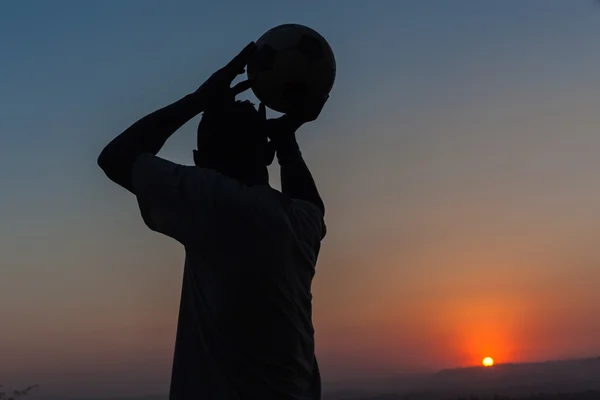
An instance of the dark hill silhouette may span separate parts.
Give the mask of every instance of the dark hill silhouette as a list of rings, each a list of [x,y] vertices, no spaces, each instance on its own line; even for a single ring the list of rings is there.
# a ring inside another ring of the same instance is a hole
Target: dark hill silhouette
[[[526,394],[540,392],[574,392],[584,390],[600,390],[600,357],[586,359],[549,361],[537,363],[509,364],[501,364],[490,368],[480,367],[452,369],[440,371],[427,380],[427,386],[436,388],[446,392],[454,392],[487,393],[491,392],[505,394]]]
[[[365,400],[419,399],[423,400],[438,399],[470,398],[471,394],[483,398],[493,398],[494,394],[502,398],[528,398],[531,394],[581,393],[591,392],[600,393],[600,357],[586,359],[564,360],[517,364],[500,364],[489,368],[481,367],[460,368],[443,370],[433,374],[424,374],[420,376],[403,377],[399,376],[390,381],[382,381],[379,388],[370,387],[367,394],[352,390],[325,394],[324,399],[337,400],[342,399]]]

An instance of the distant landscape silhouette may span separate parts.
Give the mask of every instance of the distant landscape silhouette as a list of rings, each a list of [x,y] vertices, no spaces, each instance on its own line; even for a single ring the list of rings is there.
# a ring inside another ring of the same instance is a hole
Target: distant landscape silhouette
[[[568,400],[600,400],[600,357],[583,359],[561,360],[534,363],[498,365],[490,368],[476,367],[448,369],[432,374],[425,374],[404,379],[402,377],[392,378],[387,383],[380,383],[369,388],[341,389],[325,388],[322,396],[323,400]],[[0,391],[0,400],[17,400],[40,386],[32,385],[21,390],[7,391]],[[138,398],[124,399],[118,400],[167,400],[167,395]],[[54,399],[57,400],[99,400],[93,397],[72,399]]]
[[[6,391],[7,390],[4,386],[0,384],[0,400],[16,400],[21,397],[25,396],[34,389],[38,388],[40,385],[32,385],[28,386],[23,389],[16,390]]]
[[[477,399],[485,400],[532,399],[546,400],[557,399],[599,399],[600,389],[600,357],[594,358],[550,361],[537,363],[509,364],[501,364],[490,368],[480,367],[459,368],[444,370],[431,374],[414,375],[405,378],[398,376],[363,389],[331,390],[326,392],[325,399],[338,400],[350,399],[359,400],[432,400]]]

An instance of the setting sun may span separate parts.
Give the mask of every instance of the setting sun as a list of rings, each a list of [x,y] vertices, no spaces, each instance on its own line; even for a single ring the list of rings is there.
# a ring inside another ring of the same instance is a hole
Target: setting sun
[[[485,357],[482,361],[483,366],[488,367],[490,367],[494,365],[494,361],[493,358],[489,357]]]

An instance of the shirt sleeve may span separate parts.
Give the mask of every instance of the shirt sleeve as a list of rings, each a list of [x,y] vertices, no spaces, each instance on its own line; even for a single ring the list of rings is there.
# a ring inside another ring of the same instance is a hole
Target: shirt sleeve
[[[294,200],[295,208],[301,212],[303,224],[304,225],[303,232],[304,235],[314,238],[315,246],[326,236],[327,230],[323,215],[317,206],[310,202],[303,200]]]
[[[245,192],[241,184],[213,170],[196,167],[180,165],[149,154],[142,154],[134,164],[132,174],[133,188],[143,220],[150,229],[175,239],[185,246],[200,238],[201,234],[216,221],[234,217],[246,203],[244,198]]]

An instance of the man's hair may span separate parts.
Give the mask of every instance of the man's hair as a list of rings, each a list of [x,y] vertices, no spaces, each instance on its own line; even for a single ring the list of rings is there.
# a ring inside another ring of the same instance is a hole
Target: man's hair
[[[236,101],[225,107],[216,107],[205,111],[198,126],[198,133],[197,138],[199,150],[202,148],[225,145],[238,147],[247,145],[267,139],[264,132],[259,132],[260,128],[260,117],[252,102],[247,101]]]
[[[242,169],[253,170],[264,169],[273,162],[274,154],[264,128],[264,121],[252,102],[246,100],[229,103],[226,107],[216,107],[207,109],[203,114],[198,127],[197,136],[198,156],[200,164],[204,164],[204,159],[212,167],[231,169],[237,169],[240,174]]]

